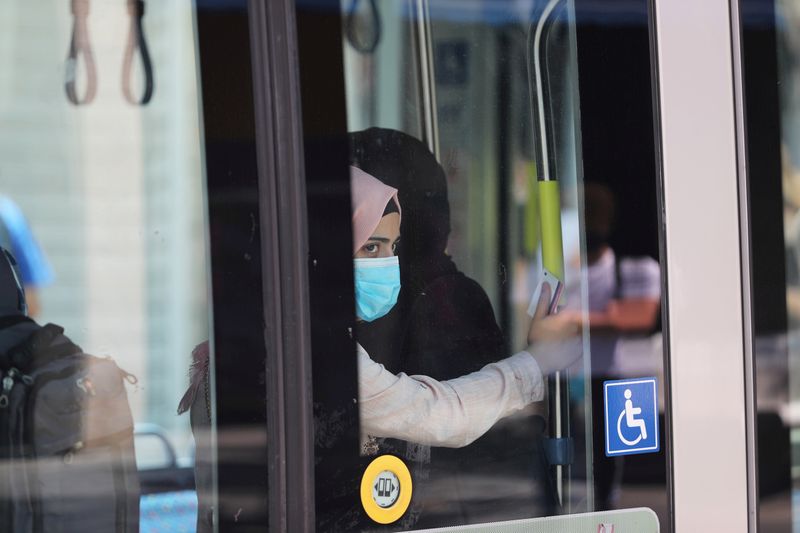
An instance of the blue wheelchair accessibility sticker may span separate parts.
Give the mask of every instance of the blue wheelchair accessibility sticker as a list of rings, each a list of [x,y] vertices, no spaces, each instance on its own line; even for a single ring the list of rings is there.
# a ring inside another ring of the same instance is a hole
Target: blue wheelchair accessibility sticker
[[[616,456],[657,452],[660,448],[658,429],[657,382],[655,378],[638,378],[634,379],[608,381],[604,382],[605,448],[606,456]]]

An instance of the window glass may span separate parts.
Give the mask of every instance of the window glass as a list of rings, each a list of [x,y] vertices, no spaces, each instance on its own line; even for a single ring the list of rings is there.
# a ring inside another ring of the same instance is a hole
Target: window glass
[[[195,455],[209,456],[209,446],[194,443],[188,414],[178,416],[179,402],[192,407],[192,420],[208,430],[214,393],[208,377],[209,281],[205,187],[194,6],[188,1],[139,2],[74,0],[70,2],[3,2],[0,8],[0,122],[0,244],[14,255],[27,298],[29,317],[40,325],[55,323],[75,346],[47,364],[44,341],[23,360],[9,361],[10,349],[29,338],[34,323],[6,324],[0,333],[0,376],[12,399],[7,412],[0,415],[0,433],[5,436],[21,430],[13,417],[14,397],[33,413],[34,429],[26,430],[22,448],[0,444],[7,471],[41,476],[24,491],[16,474],[4,477],[0,521],[12,530],[31,517],[14,507],[27,497],[38,503],[32,517],[47,531],[58,525],[70,530],[131,531],[140,517],[141,531],[195,531],[197,508],[193,467]],[[35,379],[27,401],[18,396],[31,385],[12,373],[16,364]],[[55,489],[70,486],[70,498]],[[78,358],[81,351],[101,359]],[[31,453],[37,463],[22,464]],[[121,529],[120,512],[129,528]],[[136,463],[127,455],[135,449]],[[67,342],[58,335],[52,343]]]
[[[798,292],[800,285],[798,254],[798,169],[800,165],[800,144],[798,122],[800,107],[797,96],[800,50],[796,35],[800,24],[800,5],[791,1],[747,1],[741,2],[742,31],[749,193],[752,300],[755,362],[757,478],[759,529],[766,531],[796,531],[800,526],[797,490],[800,436],[796,422],[798,400],[800,396],[798,358],[800,351]]]
[[[342,1],[338,7],[342,56],[338,60],[312,42],[325,16],[319,2],[301,3],[299,30],[306,107],[319,111],[319,91],[312,96],[316,72],[341,61],[347,116],[335,126],[347,132],[347,156],[328,157],[350,169],[335,175],[319,161],[324,155],[320,113],[305,117],[310,228],[317,468],[317,521],[319,530],[408,530],[646,507],[668,528],[663,395],[663,354],[660,330],[661,280],[658,247],[655,163],[646,2],[499,1]],[[349,178],[352,212],[339,212],[338,226],[353,226],[340,242],[351,246],[353,286],[339,270],[321,281],[332,253],[343,263],[349,260],[333,238],[340,237],[334,218],[318,213],[325,200],[347,204],[339,189]],[[612,417],[604,417],[604,384],[626,378],[653,378],[619,388]],[[340,356],[331,364],[331,352],[356,352],[357,365]],[[620,447],[607,450],[606,423]],[[558,293],[557,304],[539,298],[541,291]],[[610,457],[619,449],[652,453]],[[313,310],[324,302],[340,312]],[[355,319],[341,318],[355,307]]]

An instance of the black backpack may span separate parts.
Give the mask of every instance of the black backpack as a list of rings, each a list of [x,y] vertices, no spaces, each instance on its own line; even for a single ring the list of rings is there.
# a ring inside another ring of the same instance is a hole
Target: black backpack
[[[4,353],[0,352],[0,467],[4,472],[0,479],[0,531],[12,533],[44,532],[139,532],[139,486],[134,451],[133,422],[124,381],[134,382],[134,378],[117,367],[113,360],[87,355],[63,334],[63,328],[53,325],[39,326],[20,315],[10,324],[0,324],[0,337],[11,328],[22,326],[34,330],[25,341]]]

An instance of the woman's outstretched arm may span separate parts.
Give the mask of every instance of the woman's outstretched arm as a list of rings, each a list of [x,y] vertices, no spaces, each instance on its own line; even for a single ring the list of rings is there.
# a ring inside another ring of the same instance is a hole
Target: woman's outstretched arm
[[[501,361],[487,365],[478,372],[447,381],[438,381],[426,376],[409,376],[404,373],[393,374],[371,359],[359,345],[359,397],[361,429],[365,435],[396,438],[417,443],[449,447],[461,447],[467,445],[485,433],[500,419],[543,397],[544,389],[542,375],[536,360],[527,352],[522,352]]]
[[[544,396],[543,374],[548,374],[573,364],[581,355],[580,325],[574,318],[567,315],[546,316],[550,291],[543,291],[528,334],[528,349],[503,360],[487,365],[478,371],[452,380],[438,381],[427,376],[409,376],[404,373],[393,374],[371,359],[364,349],[358,344],[359,394],[360,416],[362,436],[389,437],[424,444],[449,447],[460,447],[468,445],[489,430],[496,422]]]

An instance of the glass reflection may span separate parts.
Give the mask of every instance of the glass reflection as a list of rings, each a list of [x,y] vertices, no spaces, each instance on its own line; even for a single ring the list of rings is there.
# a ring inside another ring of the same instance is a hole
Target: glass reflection
[[[0,244],[14,255],[27,301],[27,319],[20,310],[0,317],[0,381],[34,424],[20,442],[9,443],[20,426],[11,409],[0,410],[0,457],[5,474],[0,489],[0,522],[4,531],[23,531],[27,522],[43,530],[132,531],[195,530],[197,509],[193,466],[195,451],[188,418],[176,416],[194,346],[209,335],[206,229],[194,6],[186,1],[136,2],[74,0],[70,2],[4,2],[0,9],[0,30],[7,44],[0,55],[0,120],[7,125],[0,134]],[[14,359],[19,348],[28,346],[24,360]]]
[[[583,358],[549,384],[545,402],[533,403],[518,414],[495,424],[486,434],[464,448],[446,448],[411,438],[374,438],[362,454],[394,454],[407,461],[416,484],[410,510],[393,529],[437,527],[647,505],[657,510],[663,527],[668,527],[665,453],[619,460],[604,457],[601,384],[608,378],[655,376],[664,391],[660,323],[660,281],[653,146],[628,154],[625,168],[611,162],[618,147],[598,158],[605,135],[617,135],[635,146],[652,142],[652,111],[650,99],[631,96],[650,93],[646,4],[616,8],[616,14],[577,2],[544,1],[496,2],[431,0],[426,2],[341,2],[351,164],[397,190],[402,216],[398,248],[401,288],[396,305],[384,316],[357,324],[352,335],[371,357],[392,373],[405,372],[442,380],[456,378],[526,347],[526,335],[545,268],[566,284],[558,313],[584,325]],[[557,250],[564,267],[555,268],[542,250],[550,245],[552,226],[561,229]],[[344,514],[351,528],[370,530],[377,527],[356,509]],[[604,90],[591,81],[611,68],[619,79]],[[637,103],[624,129],[617,116],[623,101]],[[638,68],[615,58],[640,47]],[[605,124],[607,131],[580,127],[585,103],[590,124]],[[592,171],[591,184],[583,181],[583,167],[587,162]],[[541,211],[555,205],[555,218]],[[589,158],[581,152],[589,138]]]

